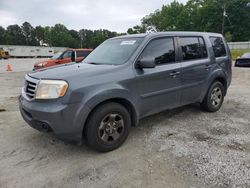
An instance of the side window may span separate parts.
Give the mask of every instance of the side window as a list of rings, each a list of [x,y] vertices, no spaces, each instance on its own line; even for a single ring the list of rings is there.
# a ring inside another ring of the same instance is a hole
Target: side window
[[[180,37],[179,39],[182,52],[182,59],[185,60],[191,60],[200,59],[206,57],[207,57],[207,52],[206,48],[205,43],[202,37]]]
[[[67,51],[63,54],[62,58],[64,59],[67,58],[71,58],[72,52],[73,51]]]
[[[203,59],[204,58],[208,57],[206,46],[203,38],[201,37],[199,37],[200,48]]]
[[[86,58],[90,53],[89,51],[76,51],[77,58],[78,57],[82,57]]]
[[[215,56],[216,57],[221,57],[226,56],[226,49],[223,41],[221,37],[209,37],[212,45]]]
[[[175,56],[174,43],[173,38],[158,38],[160,39],[155,39],[150,42],[146,47],[142,53],[141,56],[141,58],[154,58],[156,62],[156,64],[162,64],[171,63],[175,61]]]

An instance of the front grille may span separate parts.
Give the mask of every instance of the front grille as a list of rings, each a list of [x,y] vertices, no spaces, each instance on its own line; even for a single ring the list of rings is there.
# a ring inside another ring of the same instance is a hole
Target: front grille
[[[29,98],[34,98],[35,96],[36,87],[36,83],[30,82],[31,81],[27,81],[26,94]]]
[[[35,96],[36,91],[37,87],[38,80],[34,79],[30,77],[26,76],[26,81],[25,79],[26,84],[24,85],[26,85],[25,90],[26,95],[29,99],[33,99]]]

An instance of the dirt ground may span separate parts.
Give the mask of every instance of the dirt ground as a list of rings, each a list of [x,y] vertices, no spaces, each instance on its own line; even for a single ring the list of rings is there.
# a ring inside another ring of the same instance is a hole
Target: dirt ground
[[[36,60],[0,60],[0,184],[0,188],[11,187],[97,187],[123,188],[138,187],[153,188],[162,187],[193,187],[250,187],[250,77],[250,69],[244,68],[233,68],[233,81],[221,110],[215,113],[208,113],[201,111],[197,105],[192,105],[161,113],[142,120],[138,127],[132,128],[128,139],[122,147],[110,153],[98,153],[89,149],[85,146],[78,146],[67,144],[57,139],[53,135],[39,132],[29,127],[22,119],[19,113],[17,99],[23,84],[23,78],[26,72],[32,69],[32,65]],[[9,73],[5,71],[7,63],[11,63],[14,71]]]

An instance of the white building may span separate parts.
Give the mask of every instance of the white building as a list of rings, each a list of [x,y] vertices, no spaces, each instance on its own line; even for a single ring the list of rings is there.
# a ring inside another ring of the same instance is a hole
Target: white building
[[[0,48],[2,48],[6,51],[8,51],[11,57],[50,57],[54,55],[55,53],[63,51],[67,49],[66,47],[52,47],[34,46],[27,46],[9,45],[0,45]]]

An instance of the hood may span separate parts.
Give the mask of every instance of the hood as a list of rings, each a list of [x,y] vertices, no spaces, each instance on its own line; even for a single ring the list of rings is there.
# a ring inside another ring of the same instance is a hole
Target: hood
[[[37,62],[34,64],[35,66],[39,64],[40,63],[53,63],[57,61],[56,59],[48,59],[46,60]]]
[[[71,64],[66,64],[59,66],[43,69],[29,73],[28,75],[34,78],[41,79],[56,79],[67,80],[73,78],[71,77],[76,77],[79,75],[84,75],[84,77],[96,76],[97,75],[106,74],[106,73],[114,70],[117,66],[111,65],[96,65],[84,63],[69,63]]]

